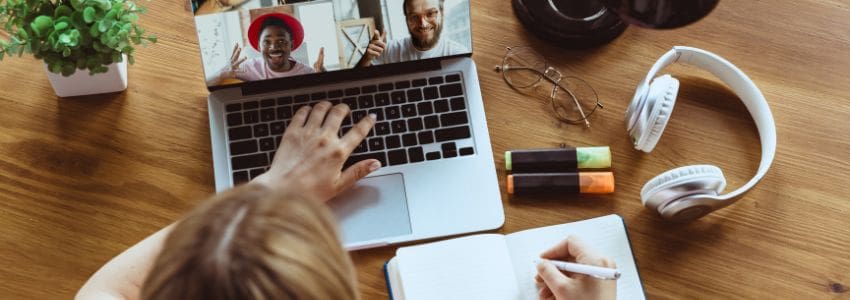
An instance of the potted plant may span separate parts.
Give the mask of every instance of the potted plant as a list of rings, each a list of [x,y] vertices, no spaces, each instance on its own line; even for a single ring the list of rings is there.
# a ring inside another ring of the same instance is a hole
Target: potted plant
[[[0,31],[4,31],[9,35],[8,39],[0,38],[0,60],[7,56],[31,53],[35,58],[43,60],[52,86],[58,96],[63,97],[121,91],[127,88],[127,62],[134,64],[134,46],[156,42],[156,36],[146,35],[144,30],[137,24],[138,14],[144,13],[145,9],[130,1],[120,0],[0,0]],[[79,70],[88,70],[88,72],[76,72]]]

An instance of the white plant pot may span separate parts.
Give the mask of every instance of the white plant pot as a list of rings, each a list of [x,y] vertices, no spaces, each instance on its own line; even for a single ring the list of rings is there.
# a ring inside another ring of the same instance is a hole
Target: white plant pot
[[[105,73],[99,73],[94,75],[90,75],[88,70],[83,70],[77,69],[73,75],[66,77],[50,72],[45,63],[45,71],[56,95],[60,97],[67,97],[107,93],[122,91],[126,89],[128,85],[127,72],[127,59],[125,55],[121,63],[114,63],[108,66],[109,70]]]

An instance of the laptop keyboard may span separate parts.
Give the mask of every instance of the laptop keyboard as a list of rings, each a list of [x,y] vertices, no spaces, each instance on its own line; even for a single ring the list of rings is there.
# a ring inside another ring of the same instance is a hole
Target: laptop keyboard
[[[351,114],[343,120],[340,135],[344,134],[359,120],[371,113],[377,114],[377,121],[373,129],[345,163],[344,168],[362,160],[374,158],[382,162],[383,167],[465,156],[475,154],[471,141],[460,146],[458,142],[471,137],[469,118],[460,73],[440,76],[361,86],[275,98],[255,99],[231,103],[225,105],[229,153],[234,184],[246,182],[267,170],[281,141],[282,136],[294,112],[304,105],[312,105],[321,101],[329,101],[333,104],[346,103],[351,109]]]

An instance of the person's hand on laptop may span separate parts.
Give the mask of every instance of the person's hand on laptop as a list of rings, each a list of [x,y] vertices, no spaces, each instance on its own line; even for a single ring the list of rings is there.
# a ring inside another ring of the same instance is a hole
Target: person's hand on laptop
[[[381,163],[374,159],[363,160],[342,171],[343,164],[357,146],[362,142],[376,122],[375,116],[371,114],[358,122],[342,137],[337,136],[344,118],[349,117],[350,109],[346,104],[339,104],[332,107],[331,102],[323,101],[311,107],[307,106],[301,107],[293,116],[290,124],[284,132],[280,146],[268,171],[253,181],[299,196],[316,201],[325,202],[351,187],[360,179],[381,167]]]
[[[379,33],[376,29],[372,38],[362,58],[358,63],[357,67],[366,67],[371,65],[374,59],[381,56],[386,48],[386,31],[380,32]]]
[[[557,269],[555,265],[547,261],[542,261],[537,267],[538,273],[535,277],[540,299],[616,299],[616,280],[610,280],[595,278],[588,275],[572,273],[566,274]],[[541,254],[541,258],[566,261],[611,268],[616,268],[616,264],[611,259],[597,255],[590,250],[580,238],[574,236],[569,237]]]

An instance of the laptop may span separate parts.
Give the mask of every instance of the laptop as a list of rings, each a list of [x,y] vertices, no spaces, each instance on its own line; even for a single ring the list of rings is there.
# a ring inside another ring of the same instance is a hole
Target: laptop
[[[246,182],[266,171],[292,115],[299,107],[324,101],[349,104],[353,113],[342,123],[341,134],[370,112],[379,116],[375,127],[347,161],[345,167],[363,159],[374,158],[382,162],[383,167],[361,180],[350,190],[330,201],[329,205],[338,220],[344,247],[353,250],[500,228],[504,222],[504,215],[475,63],[471,58],[469,0],[339,0],[311,1],[286,4],[268,0],[192,0],[207,85],[210,91],[208,102],[215,182],[218,192]],[[383,42],[382,51],[372,51],[378,40]]]

